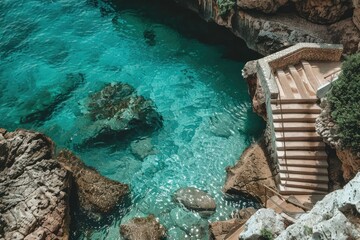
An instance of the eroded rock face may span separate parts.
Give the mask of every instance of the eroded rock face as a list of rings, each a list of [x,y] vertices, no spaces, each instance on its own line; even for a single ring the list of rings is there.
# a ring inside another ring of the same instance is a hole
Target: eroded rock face
[[[232,167],[226,167],[227,175],[223,190],[226,193],[231,194],[248,195],[258,200],[264,204],[266,200],[264,195],[265,189],[263,185],[265,185],[276,189],[275,183],[269,166],[263,144],[256,143],[251,146],[245,150],[236,165]]]
[[[301,216],[294,224],[290,226],[284,231],[280,235],[277,239],[283,240],[292,239],[360,239],[360,173],[358,173],[355,178],[348,183],[342,190],[335,191],[325,196],[325,198],[318,202],[316,204],[311,211]]]
[[[279,7],[283,6],[284,5],[289,1],[287,0],[264,0],[260,1],[248,0],[237,0],[237,6],[238,6],[243,9],[252,9],[261,11],[265,13],[273,13],[277,11]]]
[[[193,187],[185,187],[187,188],[182,188],[176,191],[173,196],[173,200],[185,206],[187,209],[195,211],[200,213],[200,214],[205,216],[210,215],[214,213],[216,209],[216,204],[213,198],[205,192]]]
[[[128,84],[124,83],[114,83],[105,85],[103,89],[90,95],[88,99],[84,101],[84,115],[88,123],[86,128],[82,128],[80,133],[78,134],[82,138],[79,140],[74,140],[76,144],[81,144],[89,142],[93,140],[101,139],[101,141],[106,141],[106,139],[120,138],[131,131],[136,135],[140,135],[144,134],[148,131],[154,131],[162,126],[162,117],[155,109],[155,105],[150,99],[146,99],[142,96],[139,96],[134,88]],[[80,123],[84,126],[84,121]]]
[[[166,236],[166,231],[164,227],[155,219],[154,215],[150,215],[144,218],[135,218],[133,219],[129,222],[120,226],[120,232],[124,239],[129,240],[157,240],[164,239]]]
[[[75,188],[81,210],[90,217],[98,218],[112,211],[118,203],[125,199],[129,192],[129,188],[128,185],[111,180],[102,176],[95,170],[88,167],[77,157],[72,152],[64,150],[59,153],[57,158],[63,167],[73,174],[75,184],[74,188]]]
[[[295,0],[295,5],[298,13],[303,17],[310,21],[315,23],[326,24],[333,23],[341,19],[346,12],[352,8],[351,0],[320,0],[322,1],[316,0]]]
[[[53,142],[48,138],[42,134],[25,130],[17,130],[13,132],[7,132],[3,129],[0,129],[0,239],[68,239],[68,228],[69,222],[68,207],[69,185],[69,175],[54,158],[53,154],[54,148]]]
[[[343,44],[344,48],[344,53],[347,54],[353,54],[357,52],[359,52],[360,42],[360,31],[356,26],[352,20],[353,19],[349,18],[344,20],[337,22],[333,24],[328,27],[331,38],[330,42],[338,43]]]
[[[255,214],[251,216],[249,220],[245,223],[244,230],[240,235],[238,239],[245,240],[259,240],[263,239],[264,231],[267,231],[273,235],[274,237],[279,235],[285,228],[284,218],[280,215],[276,213],[273,209],[262,208],[258,210]]]

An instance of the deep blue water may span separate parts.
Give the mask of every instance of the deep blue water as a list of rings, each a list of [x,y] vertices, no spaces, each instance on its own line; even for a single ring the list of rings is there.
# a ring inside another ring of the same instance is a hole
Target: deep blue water
[[[119,239],[119,224],[135,216],[155,215],[168,230],[169,239],[206,239],[208,222],[227,219],[234,209],[254,204],[245,198],[234,201],[226,200],[221,190],[225,179],[225,167],[234,164],[246,147],[260,135],[264,127],[262,121],[252,112],[247,86],[240,73],[244,63],[224,57],[225,47],[220,44],[207,44],[176,29],[149,16],[144,9],[122,8],[115,10],[104,2],[79,0],[1,0],[0,5],[0,105],[1,127],[11,130],[21,127],[44,132],[52,138],[59,148],[70,148],[87,164],[109,178],[130,184],[132,193],[130,206],[115,213],[104,223],[93,224],[73,218],[76,223],[72,230],[73,239]],[[115,142],[79,148],[73,142],[86,131],[87,125],[81,122],[82,107],[81,102],[90,94],[98,90],[106,83],[119,81],[129,83],[137,89],[138,93],[153,100],[164,119],[163,127],[149,136],[155,153],[142,160],[133,155],[129,142],[121,143]],[[183,209],[171,201],[173,191],[186,186],[194,186],[207,192],[216,199],[217,212],[207,220],[197,214]],[[30,123],[20,121],[23,117],[45,104],[65,89],[70,89],[64,98],[39,121]],[[144,31],[151,31],[156,35],[153,43],[144,39]],[[74,77],[83,75],[85,80],[72,88]]]

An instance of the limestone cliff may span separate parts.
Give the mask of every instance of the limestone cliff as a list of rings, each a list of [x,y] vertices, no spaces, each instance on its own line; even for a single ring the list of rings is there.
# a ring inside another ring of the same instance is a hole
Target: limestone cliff
[[[213,21],[222,26],[227,28],[240,38],[244,39],[249,48],[265,55],[275,52],[300,42],[335,43],[342,43],[344,46],[344,53],[349,54],[359,51],[360,34],[359,27],[359,5],[356,0],[352,4],[351,0],[326,0],[322,1],[310,0],[301,1],[295,0],[290,1],[284,0],[265,0],[261,1],[241,0],[174,0],[178,3],[196,12],[203,18],[208,21]]]

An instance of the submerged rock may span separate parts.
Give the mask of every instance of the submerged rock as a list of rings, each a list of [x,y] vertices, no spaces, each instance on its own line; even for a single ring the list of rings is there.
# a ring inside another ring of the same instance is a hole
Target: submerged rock
[[[152,143],[150,138],[146,138],[144,139],[136,140],[131,143],[130,148],[131,146],[131,151],[134,156],[142,160],[143,159],[150,155],[156,154],[155,153]]]
[[[7,132],[3,129],[0,129],[0,239],[68,239],[69,223],[68,207],[69,187],[69,175],[54,158],[53,154],[54,150],[54,145],[51,140],[42,134],[25,130],[17,130],[13,132]]]
[[[124,239],[129,240],[157,240],[164,239],[166,236],[166,231],[164,227],[155,219],[154,215],[150,215],[144,218],[135,218],[131,220],[127,223],[120,226],[120,232]]]
[[[145,37],[145,42],[150,46],[155,46],[156,44],[156,39],[155,41],[156,35],[154,30],[145,30],[143,33],[144,39]]]
[[[50,92],[47,90],[42,91],[41,95],[34,98],[27,102],[24,107],[26,110],[31,109],[31,112],[20,118],[20,123],[24,124],[29,123],[36,123],[38,124],[50,118],[54,111],[58,109],[60,105],[70,97],[73,91],[77,89],[84,81],[85,77],[83,73],[77,73],[75,74],[67,74],[65,83],[61,84],[56,88],[54,92]]]
[[[79,144],[102,140],[103,141],[113,138],[117,139],[123,137],[130,132],[136,135],[145,135],[150,131],[154,131],[162,126],[162,116],[155,110],[155,106],[152,100],[146,99],[142,96],[137,95],[136,91],[131,85],[124,83],[114,83],[105,85],[103,89],[90,95],[88,99],[85,102],[85,110],[84,115],[88,122],[86,128],[82,128],[81,132],[78,134],[81,138]]]
[[[187,209],[199,212],[200,215],[205,216],[210,215],[214,213],[216,209],[216,205],[215,201],[210,195],[205,192],[193,187],[185,187],[187,188],[182,188],[176,191],[173,196],[173,200],[185,206]]]
[[[83,164],[81,160],[68,150],[64,150],[59,153],[57,158],[63,167],[72,173],[74,179],[77,198],[78,199],[81,210],[90,217],[98,218],[112,211],[118,203],[125,199],[129,192],[129,188],[128,185],[114,181],[102,176],[95,170],[90,168]]]

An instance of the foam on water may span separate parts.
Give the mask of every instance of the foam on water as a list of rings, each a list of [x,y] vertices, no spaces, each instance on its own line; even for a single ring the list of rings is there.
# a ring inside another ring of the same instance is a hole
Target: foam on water
[[[112,179],[130,184],[132,195],[131,205],[113,214],[109,222],[97,224],[78,223],[73,230],[72,237],[80,239],[120,239],[118,225],[135,216],[155,215],[168,230],[169,239],[207,239],[207,222],[226,219],[235,208],[254,204],[248,199],[227,200],[221,190],[225,177],[225,167],[234,164],[242,152],[262,132],[263,124],[259,118],[252,113],[247,87],[240,74],[243,63],[223,58],[223,47],[206,45],[194,39],[184,37],[176,30],[144,16],[140,10],[124,9],[120,11],[105,11],[99,4],[111,10],[109,6],[102,2],[79,0],[32,0],[24,1],[2,0],[0,4],[0,27],[1,31],[0,52],[0,106],[1,126],[10,130],[20,127],[28,128],[44,132],[54,140],[59,148],[71,148],[88,165],[94,167],[102,174]],[[153,100],[164,119],[164,127],[150,136],[155,153],[141,161],[132,154],[128,144],[110,143],[80,149],[74,147],[73,141],[87,126],[81,123],[81,102],[91,93],[98,90],[106,83],[119,81],[129,83],[137,89],[138,93]],[[216,199],[217,212],[208,219],[203,219],[198,214],[185,210],[172,202],[171,196],[179,187],[194,186],[207,192]],[[85,82],[80,85],[41,122],[22,124],[19,119],[60,91],[61,86],[69,85],[67,75],[79,73],[85,75]],[[150,43],[144,37],[144,31],[155,32],[155,42]]]

